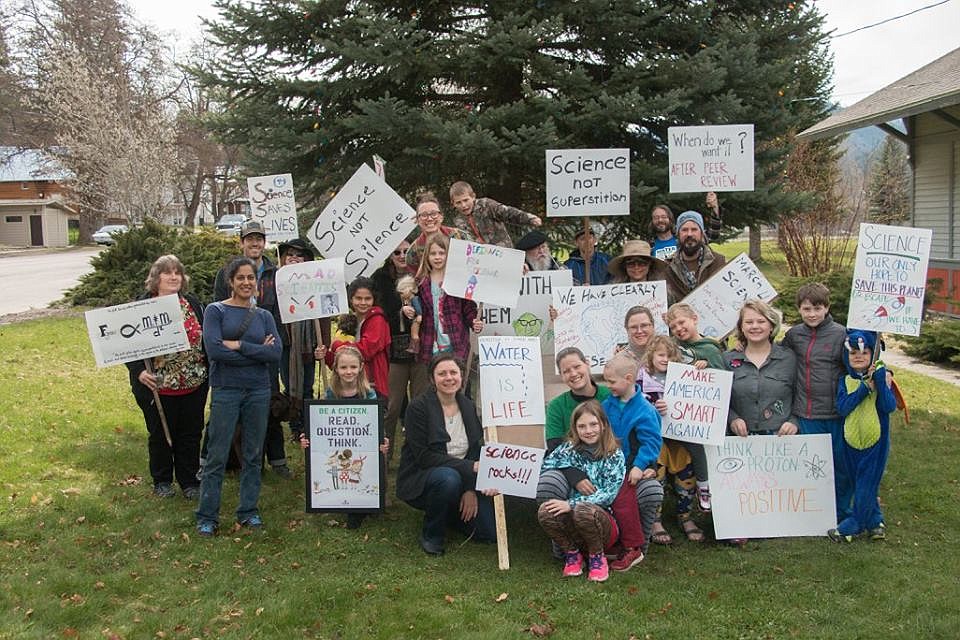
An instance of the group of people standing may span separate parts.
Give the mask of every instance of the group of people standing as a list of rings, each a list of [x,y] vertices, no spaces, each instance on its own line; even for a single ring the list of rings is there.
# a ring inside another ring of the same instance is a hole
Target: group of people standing
[[[535,227],[514,244],[505,225],[541,226],[540,217],[475,195],[469,184],[458,181],[449,190],[456,226],[445,226],[439,200],[430,192],[416,199],[417,233],[400,243],[377,271],[348,284],[349,314],[339,319],[340,334],[331,338],[329,321],[316,332],[308,321],[281,325],[274,284],[276,267],[263,254],[266,233],[257,221],[244,224],[240,240],[243,253],[217,274],[215,302],[205,308],[185,290],[188,278],[176,256],[162,256],[151,268],[146,295],[179,294],[191,348],[185,352],[130,365],[131,384],[148,426],[150,462],[156,496],[174,496],[174,476],[186,497],[198,499],[197,531],[207,537],[217,533],[224,468],[238,429],[242,463],[237,523],[255,530],[264,526],[257,506],[263,455],[279,475],[289,476],[280,421],[269,417],[270,398],[279,390],[278,374],[294,404],[312,397],[317,359],[332,367],[327,398],[378,398],[384,409],[382,453],[389,462],[394,455],[398,421],[403,413],[404,436],[397,476],[396,496],[425,513],[418,544],[428,555],[444,554],[447,527],[454,525],[481,544],[495,541],[491,496],[475,490],[483,431],[463,373],[470,353],[470,334],[483,328],[476,303],[443,292],[450,237],[515,247],[526,252],[526,271],[563,269],[550,252],[547,236]],[[567,348],[556,355],[557,368],[568,390],[548,403],[545,435],[548,451],[538,489],[538,520],[552,540],[566,577],[588,572],[589,580],[606,581],[610,568],[624,572],[642,561],[650,543],[671,544],[661,511],[665,485],[676,490],[676,518],[682,534],[695,543],[706,538],[691,514],[712,509],[704,447],[661,438],[663,384],[669,361],[734,371],[728,432],[737,436],[828,432],[833,439],[839,518],[830,538],[845,542],[864,532],[879,540],[885,531],[876,496],[889,444],[889,388],[874,356],[879,346],[867,333],[849,333],[829,317],[829,292],[819,283],[801,288],[797,303],[803,321],[778,344],[779,315],[761,300],[744,303],[737,325],[737,348],[730,350],[699,334],[697,312],[680,301],[726,264],[707,244],[719,226],[719,203],[708,194],[708,222],[695,210],[674,216],[665,204],[653,208],[650,238],[626,240],[621,254],[612,258],[595,250],[594,232],[586,227],[574,238],[578,248],[565,263],[578,284],[666,280],[670,307],[665,319],[671,336],[656,335],[653,314],[642,305],[629,310],[623,322],[630,342],[607,362],[602,383],[593,380],[583,352]],[[279,245],[281,265],[315,258],[306,243],[296,240]],[[208,385],[213,392],[203,456],[200,443]],[[174,443],[170,446],[160,425],[157,402],[163,407]],[[291,436],[300,442],[303,422],[290,418]],[[869,397],[876,410],[863,410]]]

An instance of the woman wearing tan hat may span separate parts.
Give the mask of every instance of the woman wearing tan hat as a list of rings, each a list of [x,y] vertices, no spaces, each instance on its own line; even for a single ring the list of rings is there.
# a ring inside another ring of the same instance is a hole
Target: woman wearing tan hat
[[[612,277],[610,283],[640,282],[662,280],[666,280],[666,263],[657,258],[653,257],[649,243],[643,240],[633,239],[626,241],[620,255],[612,259],[608,265],[608,270]]]

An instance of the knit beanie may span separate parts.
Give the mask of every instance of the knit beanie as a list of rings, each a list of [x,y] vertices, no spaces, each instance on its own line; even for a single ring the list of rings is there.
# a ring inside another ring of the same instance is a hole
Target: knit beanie
[[[679,215],[676,220],[675,233],[679,235],[679,230],[685,222],[692,221],[696,223],[700,228],[701,232],[705,233],[704,222],[701,214],[692,210],[688,210]]]

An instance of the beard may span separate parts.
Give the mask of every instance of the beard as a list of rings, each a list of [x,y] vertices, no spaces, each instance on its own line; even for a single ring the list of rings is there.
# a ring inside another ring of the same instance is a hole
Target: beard
[[[531,271],[541,271],[550,270],[552,265],[552,260],[550,256],[542,256],[534,259],[528,259],[528,263]]]
[[[659,234],[664,233],[671,229],[672,225],[668,222],[663,222],[659,223],[653,222],[651,225],[655,233]]]
[[[692,238],[686,238],[681,246],[681,250],[686,258],[692,258],[700,252],[703,246],[702,241]]]

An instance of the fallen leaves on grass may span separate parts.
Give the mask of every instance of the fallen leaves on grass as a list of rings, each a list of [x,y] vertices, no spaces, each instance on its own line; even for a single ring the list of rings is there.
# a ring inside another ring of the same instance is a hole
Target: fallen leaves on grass
[[[552,623],[543,624],[535,623],[524,629],[524,630],[536,637],[546,637],[552,635],[555,629]]]
[[[444,599],[448,604],[452,604],[455,602],[455,598],[450,595],[446,595],[445,594]]]
[[[141,484],[142,480],[142,477],[138,475],[128,475],[127,477],[117,483],[119,487],[120,486],[133,486]]]
[[[81,494],[81,489],[74,487],[70,487],[62,490],[61,489],[61,493],[65,496],[76,496]]]
[[[495,602],[498,603],[502,602],[508,599],[509,595],[505,592],[504,592],[500,594],[495,598]]]

